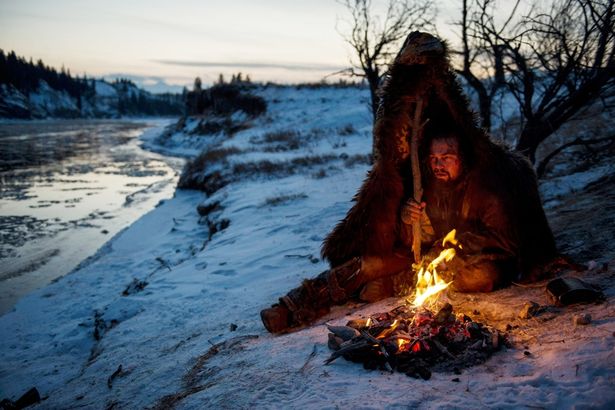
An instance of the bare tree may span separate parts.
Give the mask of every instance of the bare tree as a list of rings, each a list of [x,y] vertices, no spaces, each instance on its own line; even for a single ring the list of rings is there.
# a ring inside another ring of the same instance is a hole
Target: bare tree
[[[556,0],[549,2],[547,10],[539,8],[546,3],[536,1],[525,16],[516,16],[518,1],[505,22],[498,26],[494,18],[497,9],[496,0],[473,0],[474,11],[470,15],[468,3],[464,0],[462,17],[463,67],[460,72],[478,93],[484,125],[491,125],[483,118],[491,115],[491,103],[485,84],[475,72],[478,66],[489,73],[491,84],[490,93],[503,86],[515,97],[523,121],[516,143],[516,149],[526,154],[533,163],[536,159],[536,150],[541,143],[573,116],[600,96],[613,82],[615,71],[615,47],[614,0]]]
[[[497,92],[505,86],[505,77],[503,63],[503,46],[491,36],[485,35],[484,28],[475,17],[477,5],[482,12],[488,4],[475,4],[479,2],[463,0],[461,21],[459,23],[461,31],[461,50],[456,53],[461,56],[461,67],[456,70],[457,74],[463,77],[476,93],[481,121],[481,125],[487,130],[491,130],[492,120],[492,110],[493,100]],[[516,0],[511,11],[503,24],[496,29],[492,15],[490,22],[493,31],[500,35],[506,30],[513,20],[521,0]]]
[[[341,0],[340,3],[345,6],[350,15],[350,29],[349,33],[342,34],[345,40],[352,48],[355,53],[351,68],[345,71],[348,75],[366,78],[370,89],[371,105],[372,112],[375,120],[379,102],[377,91],[387,67],[399,49],[401,42],[411,31],[424,29],[428,30],[434,28],[433,22],[436,14],[436,10],[433,0],[388,0],[384,17],[374,14],[371,0]]]

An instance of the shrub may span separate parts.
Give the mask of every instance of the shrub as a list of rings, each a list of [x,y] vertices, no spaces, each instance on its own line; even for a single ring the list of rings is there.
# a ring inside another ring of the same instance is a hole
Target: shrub
[[[261,97],[243,91],[241,86],[234,84],[228,84],[217,84],[205,90],[198,90],[189,92],[186,99],[186,103],[188,115],[199,115],[209,113],[216,115],[229,115],[237,111],[242,111],[253,118],[266,112],[267,106],[266,101]]]

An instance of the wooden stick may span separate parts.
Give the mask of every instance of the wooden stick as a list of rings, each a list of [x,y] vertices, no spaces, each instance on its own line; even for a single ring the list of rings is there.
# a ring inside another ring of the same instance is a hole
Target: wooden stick
[[[423,108],[423,98],[418,98],[416,105],[411,131],[412,133],[410,141],[410,150],[413,181],[413,195],[414,199],[417,203],[421,202],[423,191],[422,187],[420,165],[418,151],[418,146],[422,137],[422,130],[425,123],[421,124],[421,120]],[[412,223],[413,240],[412,247],[414,257],[414,263],[420,263],[421,255],[421,224],[420,219]]]
[[[388,372],[393,373],[393,367],[390,356],[386,350],[382,340],[377,339],[372,336],[367,331],[361,330],[361,335],[368,341],[373,344],[379,345],[378,346],[385,359],[385,367]]]

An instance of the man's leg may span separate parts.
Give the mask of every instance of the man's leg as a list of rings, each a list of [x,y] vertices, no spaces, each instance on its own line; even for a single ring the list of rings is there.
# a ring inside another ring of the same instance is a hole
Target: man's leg
[[[454,290],[461,292],[490,292],[509,285],[515,275],[514,262],[507,260],[490,260],[488,261],[482,261],[478,263],[456,264],[455,273],[452,286]]]
[[[261,311],[261,318],[266,329],[272,333],[279,333],[311,322],[329,312],[330,308],[333,304],[344,304],[348,299],[348,295],[355,291],[360,284],[361,264],[361,258],[354,258],[339,266],[323,272],[313,279],[305,279],[300,286],[292,290],[279,299],[279,303]]]
[[[273,333],[279,333],[295,327],[310,323],[329,312],[331,306],[335,304],[343,304],[366,283],[397,273],[411,265],[408,259],[394,255],[383,257],[367,256],[363,258],[354,258],[344,264],[324,272],[313,279],[304,280],[302,285],[292,290],[285,296],[280,299],[280,303],[261,311],[261,318],[267,330]]]

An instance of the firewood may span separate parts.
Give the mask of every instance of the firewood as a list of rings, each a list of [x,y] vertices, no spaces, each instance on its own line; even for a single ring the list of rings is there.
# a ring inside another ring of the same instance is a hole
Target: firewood
[[[437,340],[433,339],[432,341],[433,343],[437,348],[442,353],[446,354],[450,358],[455,359],[456,357],[443,345],[439,342]]]
[[[333,352],[329,358],[325,360],[324,364],[327,365],[336,359],[345,354],[364,348],[371,344],[366,340],[360,340],[355,343],[341,348],[337,351]]]
[[[363,337],[370,342],[374,344],[379,346],[379,349],[384,357],[386,361],[385,365],[386,369],[390,372],[393,372],[393,367],[391,364],[391,359],[382,341],[373,337],[369,333],[365,331],[361,331],[361,336]]]
[[[328,330],[336,336],[340,338],[344,341],[349,340],[360,335],[360,333],[357,329],[347,326],[335,326],[327,325]]]
[[[340,349],[343,342],[344,341],[340,338],[329,332],[328,337],[328,346],[331,350],[335,350],[335,351]]]

